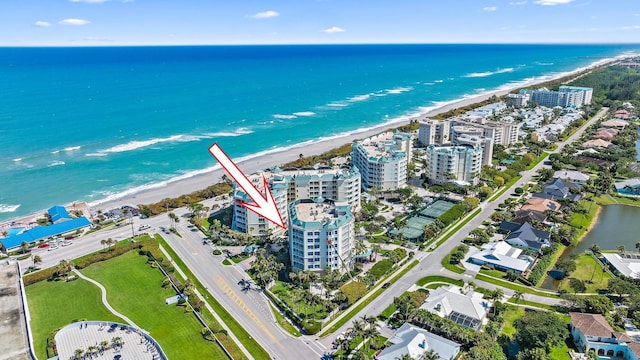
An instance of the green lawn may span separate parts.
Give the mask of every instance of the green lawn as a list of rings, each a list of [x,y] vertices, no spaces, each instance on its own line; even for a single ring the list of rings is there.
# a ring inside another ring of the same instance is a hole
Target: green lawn
[[[208,342],[201,337],[200,331],[203,327],[197,320],[193,314],[185,312],[185,308],[175,305],[165,305],[165,299],[176,294],[172,289],[163,289],[161,285],[164,277],[158,269],[151,268],[146,262],[147,258],[132,251],[107,261],[94,264],[82,270],[83,274],[101,283],[107,290],[107,298],[110,304],[118,311],[126,315],[139,326],[150,333],[152,337],[158,341],[169,358],[175,359],[188,358],[224,358],[226,354],[213,342]]]
[[[542,291],[532,287],[511,282],[505,280],[501,280],[490,277],[485,275],[481,273],[478,273],[475,278],[478,280],[483,281],[509,289],[523,291],[521,292],[526,293],[549,297],[555,298],[559,295],[552,293]]]
[[[302,335],[301,334],[297,328],[287,321],[281,313],[271,304],[270,303],[270,307],[279,325],[288,332],[292,335],[296,337],[300,337]]]
[[[620,204],[630,205],[635,206],[640,206],[640,198],[628,197],[614,195],[602,194],[596,198],[596,202],[601,205]]]
[[[513,322],[517,319],[523,317],[525,312],[524,308],[513,306],[508,306],[507,310],[503,313],[504,320],[504,324],[501,333],[511,337],[515,334],[516,330],[514,326],[513,327]]]
[[[596,293],[600,289],[607,289],[608,281],[613,277],[607,272],[602,270],[602,268],[598,262],[589,254],[581,254],[576,260],[577,269],[571,273],[569,277],[562,280],[560,288],[572,292],[574,291],[569,286],[569,278],[576,278],[584,281],[587,288],[587,293]]]
[[[205,297],[205,301],[209,304],[231,331],[252,355],[257,358],[268,358],[269,354],[249,334],[246,329],[241,326],[230,314],[209,292],[195,276],[166,241],[157,233],[154,238],[159,242],[174,261],[174,266],[180,268],[185,275],[194,282],[196,289]],[[227,336],[220,336],[220,340],[224,345],[226,349],[232,353],[233,357],[237,359],[244,358],[243,354],[232,339]]]
[[[46,337],[56,329],[63,327],[79,319],[123,322],[122,320],[111,313],[101,302],[101,294],[98,287],[82,279],[69,282],[55,281],[42,281],[25,288],[31,317],[31,327],[33,332],[35,352],[38,359],[47,359],[46,352]]]

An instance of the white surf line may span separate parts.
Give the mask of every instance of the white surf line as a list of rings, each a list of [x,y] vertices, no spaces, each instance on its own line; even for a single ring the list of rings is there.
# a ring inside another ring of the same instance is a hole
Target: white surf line
[[[115,315],[119,317],[130,325],[136,328],[143,330],[144,329],[138,326],[130,319],[124,315],[116,311],[108,302],[106,296],[107,292],[104,286],[98,282],[80,273],[77,269],[71,270],[80,278],[85,280],[95,285],[100,288],[101,292],[102,302],[105,306],[110,311]]]

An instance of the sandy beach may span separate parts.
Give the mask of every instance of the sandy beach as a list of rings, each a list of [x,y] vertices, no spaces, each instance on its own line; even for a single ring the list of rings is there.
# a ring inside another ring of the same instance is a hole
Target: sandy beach
[[[297,159],[301,152],[305,156],[317,155],[357,140],[371,136],[393,127],[397,127],[406,124],[412,119],[427,118],[457,108],[463,107],[474,103],[483,101],[493,96],[502,96],[516,89],[526,86],[531,86],[563,77],[569,76],[625,58],[625,55],[614,58],[601,60],[587,67],[577,69],[571,72],[558,74],[551,78],[545,78],[523,84],[516,84],[511,87],[481,94],[449,103],[426,112],[406,119],[401,122],[387,123],[352,134],[288,148],[238,162],[240,169],[247,174],[250,174]],[[175,197],[205,188],[220,181],[221,176],[225,173],[223,169],[216,169],[187,178],[168,182],[165,185],[97,203],[92,206],[92,211],[112,209],[124,205],[134,205],[154,203],[165,198]]]

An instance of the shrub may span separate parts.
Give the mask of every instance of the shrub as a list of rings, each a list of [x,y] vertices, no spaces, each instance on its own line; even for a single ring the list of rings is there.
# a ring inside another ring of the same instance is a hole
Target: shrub
[[[366,292],[366,284],[362,282],[357,281],[353,281],[344,285],[340,287],[340,291],[344,293],[347,298],[348,305],[350,305],[354,303],[363,296]]]
[[[312,320],[308,320],[304,322],[303,326],[303,330],[304,330],[306,334],[313,335],[317,333],[321,330],[322,326],[322,323]]]
[[[222,253],[222,251],[218,249],[216,249],[212,251],[213,255],[221,255]]]
[[[368,273],[372,274],[375,278],[377,280],[381,278],[383,276],[388,273],[393,266],[393,263],[390,261],[385,259],[377,262],[367,273]]]
[[[457,220],[464,215],[467,209],[467,206],[463,204],[456,204],[438,218],[445,226],[445,227],[449,225]]]

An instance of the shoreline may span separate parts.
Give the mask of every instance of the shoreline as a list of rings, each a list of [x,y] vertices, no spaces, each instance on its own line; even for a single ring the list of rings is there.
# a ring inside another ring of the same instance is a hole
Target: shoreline
[[[434,102],[433,106],[422,107],[415,113],[404,115],[387,122],[372,127],[354,130],[300,143],[282,148],[267,150],[236,159],[238,165],[244,173],[250,174],[297,159],[300,152],[307,156],[317,155],[360,139],[375,135],[391,128],[407,124],[412,120],[430,117],[486,100],[493,96],[503,96],[519,88],[536,85],[591,70],[634,55],[628,54],[621,54],[614,57],[599,60],[585,66],[579,67],[574,70],[550,75],[543,75],[504,84],[494,89],[473,95],[466,95],[461,98],[443,102]],[[203,189],[220,181],[225,172],[219,164],[213,167],[193,171],[162,182],[148,184],[129,189],[102,199],[94,201],[88,203],[92,211],[107,210],[125,205],[136,205],[154,203],[166,198],[171,198],[186,194]],[[29,217],[24,215],[2,221],[9,222],[18,218]]]

